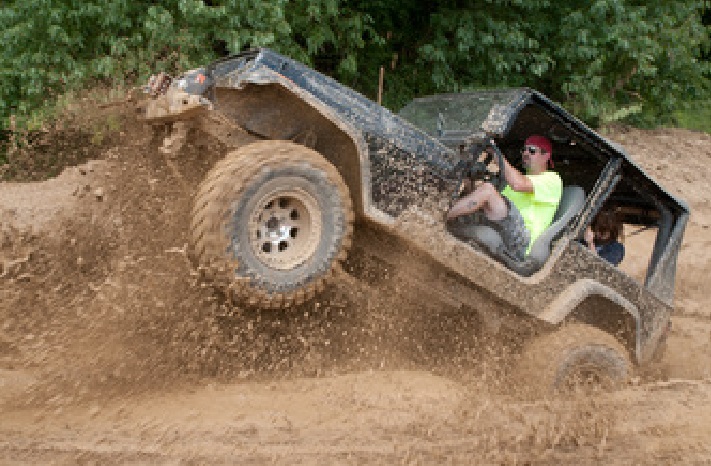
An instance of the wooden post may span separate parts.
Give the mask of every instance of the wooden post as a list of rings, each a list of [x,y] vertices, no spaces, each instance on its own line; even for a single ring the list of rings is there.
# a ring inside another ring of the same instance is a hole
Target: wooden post
[[[384,66],[381,66],[380,69],[379,75],[378,96],[377,103],[382,106],[382,95],[383,91],[384,75]]]
[[[9,119],[10,121],[9,127],[10,133],[9,135],[10,139],[8,147],[8,154],[13,155],[17,151],[18,147],[18,138],[17,131],[16,116],[13,114],[11,114]]]

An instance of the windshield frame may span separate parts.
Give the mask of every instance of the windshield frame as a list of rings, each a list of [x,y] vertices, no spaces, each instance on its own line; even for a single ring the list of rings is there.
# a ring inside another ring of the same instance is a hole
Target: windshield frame
[[[460,93],[440,94],[414,99],[403,107],[398,113],[399,116],[431,136],[437,138],[450,138],[454,135],[467,135],[481,130],[484,123],[490,118],[494,109],[498,115],[502,108],[510,108],[520,101],[523,89],[508,88],[504,89],[486,90]],[[504,114],[511,115],[510,111]]]

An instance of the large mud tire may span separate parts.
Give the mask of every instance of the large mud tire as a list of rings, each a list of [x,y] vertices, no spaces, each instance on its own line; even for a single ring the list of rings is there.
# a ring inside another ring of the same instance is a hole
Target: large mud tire
[[[306,301],[321,291],[344,259],[351,244],[354,216],[349,191],[336,168],[315,150],[287,141],[260,141],[231,152],[212,169],[198,189],[192,213],[189,250],[193,264],[202,269],[219,268],[227,278],[219,282],[236,302],[263,308],[283,308]]]
[[[518,368],[514,373],[518,383],[525,391],[535,396],[544,396],[554,394],[570,394],[578,392],[586,393],[597,390],[613,390],[625,384],[631,375],[631,364],[627,350],[615,337],[595,327],[583,324],[574,323],[565,325],[550,333],[535,338],[525,346],[518,364]]]

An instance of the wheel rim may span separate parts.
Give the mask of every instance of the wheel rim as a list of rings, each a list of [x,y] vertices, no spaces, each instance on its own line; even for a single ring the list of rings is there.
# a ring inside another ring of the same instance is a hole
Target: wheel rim
[[[317,200],[305,191],[297,188],[295,189],[280,189],[271,192],[260,199],[250,217],[249,231],[251,247],[256,257],[267,266],[279,270],[287,270],[292,269],[302,264],[314,254],[318,246],[321,235],[321,225]]]

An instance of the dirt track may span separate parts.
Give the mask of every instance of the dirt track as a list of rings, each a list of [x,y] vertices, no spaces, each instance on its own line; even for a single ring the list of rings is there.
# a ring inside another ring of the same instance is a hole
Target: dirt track
[[[506,392],[495,365],[487,366],[455,341],[434,354],[401,328],[409,310],[400,308],[396,297],[376,296],[368,285],[347,276],[322,299],[288,313],[256,313],[227,308],[192,272],[184,256],[190,196],[214,159],[205,158],[206,148],[191,147],[176,161],[150,149],[148,133],[131,133],[96,161],[67,170],[54,180],[32,184],[0,183],[0,411],[0,460],[3,464],[150,463],[162,464],[281,463],[285,464],[382,463],[543,463],[668,464],[711,463],[711,314],[705,280],[711,270],[711,204],[705,180],[711,175],[711,136],[678,130],[644,131],[617,131],[610,137],[622,143],[641,165],[689,203],[693,211],[677,273],[677,312],[666,358],[656,369],[619,393],[558,402],[525,402]],[[643,234],[628,237],[625,269],[633,275],[646,265],[633,252],[647,241]]]

